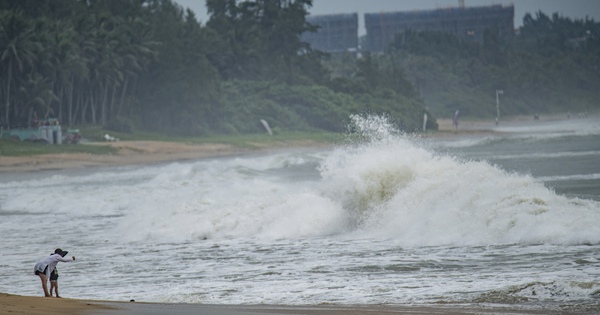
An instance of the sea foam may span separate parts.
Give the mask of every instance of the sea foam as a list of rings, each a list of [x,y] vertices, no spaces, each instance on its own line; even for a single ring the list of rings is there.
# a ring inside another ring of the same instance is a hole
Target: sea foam
[[[330,236],[393,239],[405,246],[454,245],[522,244],[598,244],[600,240],[600,206],[594,201],[571,199],[556,194],[531,176],[506,172],[484,161],[465,161],[452,156],[436,154],[413,137],[396,131],[385,118],[353,116],[354,142],[348,142],[326,152],[307,154],[284,153],[266,156],[170,165],[139,188],[146,186],[153,195],[144,196],[141,190],[133,194],[140,194],[141,205],[124,205],[132,210],[124,221],[126,240],[187,240],[231,238],[285,239]],[[280,175],[290,168],[308,164],[318,164],[312,179],[289,182],[288,176]]]
[[[417,141],[405,135],[373,128],[373,117],[355,117],[356,128],[367,135],[373,134],[368,141],[359,145],[342,147],[335,150],[323,161],[320,167],[325,185],[325,195],[343,206],[355,229],[370,237],[394,238],[407,245],[473,245],[515,243],[554,243],[559,244],[598,243],[600,239],[600,208],[597,202],[567,198],[556,194],[530,176],[506,172],[486,162],[465,161],[449,156],[438,155],[423,148]]]
[[[39,231],[52,224],[62,225],[65,218],[77,223],[72,231],[49,234],[49,238],[68,233],[87,232],[82,235],[102,235],[103,241],[164,243],[175,242],[190,242],[208,239],[258,239],[273,240],[330,237],[391,239],[403,246],[516,244],[600,244],[600,202],[559,196],[533,176],[507,172],[484,161],[468,161],[446,154],[435,153],[417,138],[398,132],[385,118],[353,116],[352,139],[331,149],[281,152],[273,154],[202,160],[191,162],[112,169],[75,176],[58,175],[32,180],[0,183],[0,187],[12,192],[2,198],[1,213],[46,215],[46,219],[39,223]],[[35,228],[37,222],[29,220],[27,224]],[[95,217],[103,217],[102,224],[96,223]],[[77,237],[82,243],[86,237]]]

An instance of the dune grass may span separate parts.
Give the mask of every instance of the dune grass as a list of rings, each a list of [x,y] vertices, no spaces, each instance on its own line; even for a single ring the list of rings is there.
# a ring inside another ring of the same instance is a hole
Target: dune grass
[[[92,141],[104,141],[104,135],[107,134],[122,141],[154,141],[177,142],[193,144],[218,143],[231,145],[235,147],[245,148],[262,147],[283,142],[295,142],[308,141],[320,143],[328,143],[335,142],[343,138],[343,134],[319,131],[309,132],[291,132],[279,133],[272,135],[266,133],[252,134],[219,135],[199,136],[180,136],[163,134],[144,131],[137,131],[134,133],[122,133],[105,130],[99,127],[88,127],[81,129],[85,139]]]
[[[271,135],[266,133],[254,134],[220,135],[189,137],[169,135],[149,132],[123,133],[108,131],[99,127],[80,127],[83,140],[81,144],[68,144],[54,145],[35,143],[27,141],[12,141],[8,139],[0,139],[0,156],[24,156],[59,153],[85,153],[99,155],[116,153],[117,149],[109,146],[89,145],[94,143],[105,142],[104,135],[108,134],[122,141],[153,141],[176,142],[191,144],[226,144],[234,147],[246,149],[273,147],[284,145],[301,145],[305,143],[333,143],[343,139],[343,134],[320,132],[294,132]]]
[[[13,141],[5,139],[0,139],[0,156],[26,156],[46,154],[67,153],[83,153],[96,154],[100,155],[105,154],[115,153],[117,149],[107,146],[76,145],[72,144],[51,145],[31,142],[29,141]]]

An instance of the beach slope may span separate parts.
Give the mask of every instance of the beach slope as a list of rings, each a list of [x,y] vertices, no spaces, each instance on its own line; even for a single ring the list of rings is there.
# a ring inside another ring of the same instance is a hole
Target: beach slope
[[[214,305],[175,303],[111,302],[62,298],[51,298],[22,296],[0,293],[0,314],[60,315],[65,314],[96,315],[160,315],[165,314],[188,315],[252,315],[295,314],[318,315],[357,315],[361,314],[376,315],[389,315],[393,314],[414,315],[435,314],[456,315],[479,314],[503,314],[522,315],[545,314],[550,315],[567,314],[576,314],[563,311],[535,310],[522,310],[503,307],[483,307],[475,305],[418,306],[400,306],[360,305],[354,306],[332,305],[298,306],[244,305]]]

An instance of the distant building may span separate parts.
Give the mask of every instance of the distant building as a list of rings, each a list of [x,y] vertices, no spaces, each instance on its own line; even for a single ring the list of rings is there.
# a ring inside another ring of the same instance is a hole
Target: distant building
[[[313,49],[328,52],[341,52],[351,50],[356,50],[358,47],[358,13],[346,14],[311,16],[307,16],[307,22],[320,27],[315,33],[303,33],[302,40],[309,43]]]
[[[430,10],[365,14],[365,24],[367,35],[367,51],[384,51],[394,39],[395,35],[409,30],[420,31],[436,31],[452,33],[463,38],[479,42],[483,39],[484,30],[489,29],[497,30],[504,35],[514,34],[514,6],[491,5],[493,6],[469,7],[461,7]]]

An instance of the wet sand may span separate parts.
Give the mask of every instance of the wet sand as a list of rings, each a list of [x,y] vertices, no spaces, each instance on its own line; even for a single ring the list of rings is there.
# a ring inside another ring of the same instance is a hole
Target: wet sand
[[[295,314],[318,315],[357,315],[361,314],[376,315],[402,314],[406,315],[441,314],[455,315],[472,314],[510,314],[514,315],[537,314],[557,315],[582,314],[562,311],[541,310],[537,311],[520,310],[516,308],[469,305],[414,306],[381,306],[357,305],[353,306],[331,305],[299,306],[242,305],[220,305],[153,303],[97,301],[62,298],[53,298],[18,296],[0,293],[0,314],[20,314],[43,315],[75,314],[86,315],[161,315],[165,314],[188,315],[252,315]]]
[[[21,314],[38,315],[73,314],[95,314],[90,311],[97,311],[108,310],[109,306],[104,306],[100,304],[94,304],[90,301],[77,300],[61,298],[30,297],[26,296],[11,295],[3,293],[0,293],[0,314]]]

